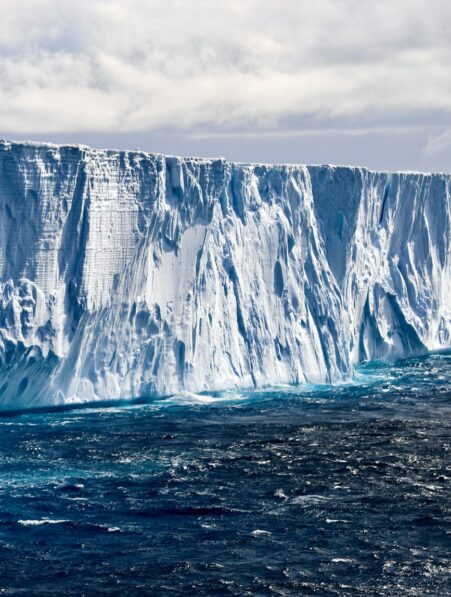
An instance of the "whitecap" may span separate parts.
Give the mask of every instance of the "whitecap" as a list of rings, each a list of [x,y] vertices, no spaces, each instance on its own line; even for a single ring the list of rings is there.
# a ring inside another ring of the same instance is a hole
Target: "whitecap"
[[[252,537],[253,536],[255,537],[262,536],[270,536],[272,533],[268,531],[259,529],[256,529],[250,533]]]
[[[18,524],[20,524],[24,526],[37,526],[51,524],[61,524],[66,523],[71,521],[64,519],[50,519],[44,518],[46,519],[39,519],[21,520],[17,520]]]
[[[321,502],[330,500],[330,498],[318,495],[301,495],[303,496],[298,496],[294,498],[291,502],[292,504],[313,503],[313,504]]]
[[[214,396],[205,394],[200,394],[187,391],[182,391],[160,401],[159,404],[185,406],[185,405],[208,404],[220,403],[239,400],[243,400],[246,396],[243,394],[225,391]]]
[[[287,499],[287,495],[284,493],[283,489],[277,489],[274,494],[274,496],[283,499]]]

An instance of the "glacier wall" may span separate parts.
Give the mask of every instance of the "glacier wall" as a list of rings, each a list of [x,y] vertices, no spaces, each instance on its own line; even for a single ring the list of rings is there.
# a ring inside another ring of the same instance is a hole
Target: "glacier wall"
[[[336,382],[350,377],[354,363],[368,359],[390,360],[451,346],[451,176],[443,174],[381,173],[355,168],[325,166],[282,166],[231,164],[223,160],[185,159],[142,153],[0,141],[0,408],[15,408],[72,402],[254,386],[273,383]]]

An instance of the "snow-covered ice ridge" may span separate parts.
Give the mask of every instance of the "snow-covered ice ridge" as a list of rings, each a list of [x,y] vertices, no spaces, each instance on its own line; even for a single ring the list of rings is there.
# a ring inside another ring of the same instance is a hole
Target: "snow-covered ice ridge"
[[[447,174],[389,173],[349,167],[289,165],[285,166],[233,164],[221,159],[186,159],[144,153],[1,141],[0,148],[0,404],[3,409],[82,401],[170,394],[185,390],[193,392],[291,382],[336,382],[351,377],[354,363],[367,359],[390,360],[451,346],[451,176]]]

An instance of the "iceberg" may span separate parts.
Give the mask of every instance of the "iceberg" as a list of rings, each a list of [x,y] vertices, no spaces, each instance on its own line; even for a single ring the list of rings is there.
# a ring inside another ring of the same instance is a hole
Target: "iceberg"
[[[353,365],[361,360],[393,360],[451,346],[451,174],[374,172],[364,168],[327,166],[239,164],[219,159],[181,158],[134,151],[98,150],[86,147],[0,141],[0,407],[4,409],[251,387],[284,383],[337,383],[352,377]]]

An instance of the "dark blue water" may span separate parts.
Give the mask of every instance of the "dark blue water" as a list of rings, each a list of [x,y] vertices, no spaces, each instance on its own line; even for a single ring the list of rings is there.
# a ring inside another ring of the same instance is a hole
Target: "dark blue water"
[[[5,415],[0,417],[0,594],[13,595],[270,595],[450,595],[450,470],[451,355],[443,354],[386,366],[369,365],[360,369],[355,383],[333,388],[280,388],[244,394],[226,394],[209,397],[182,396],[130,406]]]

